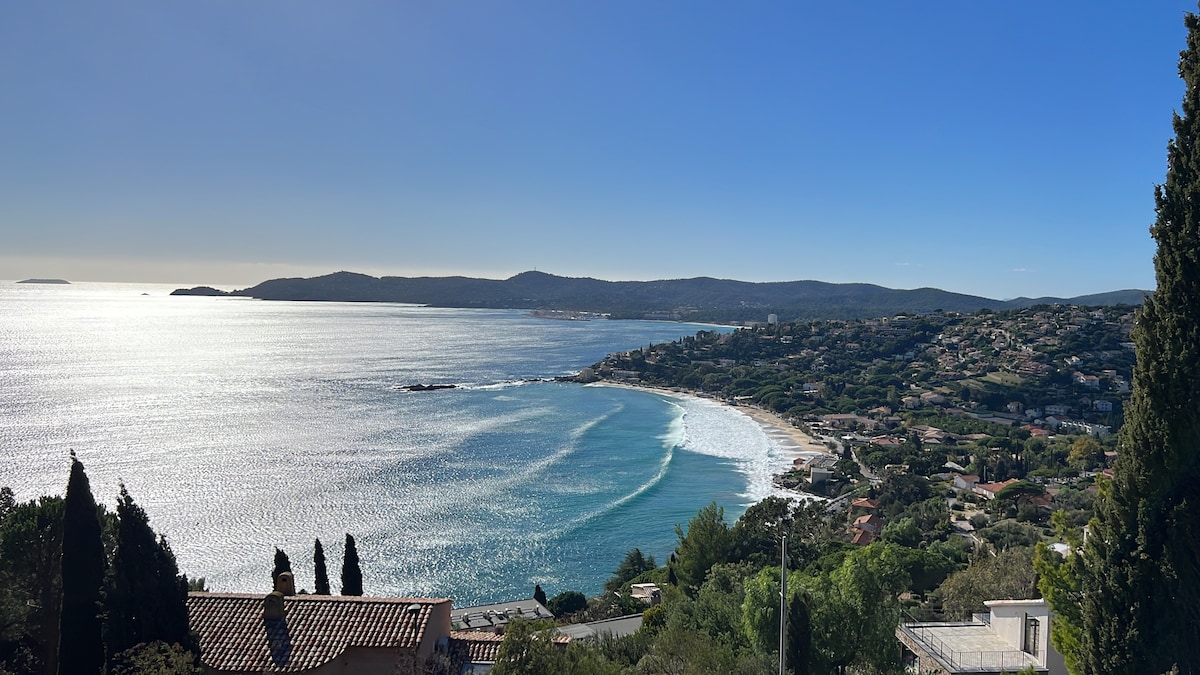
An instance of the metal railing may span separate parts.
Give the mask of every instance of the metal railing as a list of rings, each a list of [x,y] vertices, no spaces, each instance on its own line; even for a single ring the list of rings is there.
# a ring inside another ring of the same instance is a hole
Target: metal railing
[[[931,632],[935,628],[944,628],[956,624],[944,624],[939,626],[902,625],[901,629],[928,651],[930,655],[939,658],[956,671],[996,672],[1005,670],[1013,672],[1032,666],[1037,667],[1038,661],[1020,650],[985,651],[957,650]]]

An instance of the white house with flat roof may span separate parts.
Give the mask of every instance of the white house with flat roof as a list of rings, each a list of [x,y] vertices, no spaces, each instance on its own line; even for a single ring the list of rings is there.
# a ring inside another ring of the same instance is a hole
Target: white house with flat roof
[[[977,615],[969,622],[906,623],[897,628],[896,635],[903,646],[906,663],[918,673],[936,675],[997,675],[1001,673],[1014,673],[1031,667],[1040,675],[1067,675],[1063,658],[1048,642],[1051,614],[1045,599],[987,600],[988,615]]]

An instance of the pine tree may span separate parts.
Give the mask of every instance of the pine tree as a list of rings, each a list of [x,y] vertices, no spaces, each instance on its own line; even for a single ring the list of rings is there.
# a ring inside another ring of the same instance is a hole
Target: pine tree
[[[118,519],[117,548],[114,559],[113,589],[105,604],[108,612],[107,645],[109,654],[114,655],[142,643],[158,641],[179,645],[185,650],[194,650],[194,645],[189,629],[186,605],[187,581],[179,573],[175,558],[165,539],[157,536],[150,526],[145,511],[133,501],[123,484],[120,488],[117,510]]]
[[[1174,116],[1175,139],[1169,144],[1166,182],[1155,190],[1157,219],[1150,232],[1159,245],[1154,259],[1157,288],[1141,309],[1133,334],[1137,355],[1131,403],[1126,409],[1114,479],[1101,494],[1086,551],[1087,577],[1083,592],[1081,670],[1085,673],[1164,673],[1176,665],[1181,673],[1200,672],[1200,17],[1190,13],[1184,20],[1188,30],[1187,49],[1181,52],[1179,70],[1186,87],[1182,116]]]
[[[101,591],[105,570],[104,550],[98,511],[84,468],[72,452],[72,464],[64,502],[62,570],[62,608],[60,618],[60,645],[58,671],[61,675],[76,675],[100,673],[104,665],[105,652],[102,634],[101,605]]]
[[[341,595],[348,596],[363,596],[362,577],[355,541],[351,534],[346,534],[345,548],[341,579]]]
[[[330,589],[326,561],[322,545],[319,538],[316,538],[314,548],[315,588],[314,592],[318,595],[330,595]]]

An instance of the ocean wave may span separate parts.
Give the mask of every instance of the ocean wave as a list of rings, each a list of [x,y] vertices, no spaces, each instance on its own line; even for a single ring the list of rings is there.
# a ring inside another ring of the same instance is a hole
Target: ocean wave
[[[773,483],[773,477],[787,467],[788,462],[780,443],[769,436],[758,422],[736,409],[714,401],[692,397],[681,397],[676,399],[682,410],[683,440],[678,446],[685,451],[729,460],[746,479],[747,485],[742,495],[747,505],[781,492]]]
[[[604,505],[570,521],[565,525],[548,532],[535,535],[535,540],[553,540],[581,528],[591,522],[612,512],[651,490],[663,481],[667,475],[674,455],[674,445],[666,447],[666,451],[660,461],[657,472],[650,478],[631,491]]]
[[[510,380],[486,383],[464,383],[456,384],[457,388],[469,391],[495,391],[530,385],[540,382],[539,380],[521,379],[523,380]]]
[[[590,430],[623,410],[623,405],[618,405],[578,424],[569,431],[565,442],[549,454],[522,464],[519,469],[501,477],[461,481],[456,489],[457,495],[443,497],[442,504],[447,505],[481,503],[493,497],[514,493],[526,486],[542,483],[542,479],[551,467],[567,459],[578,451],[582,437]]]

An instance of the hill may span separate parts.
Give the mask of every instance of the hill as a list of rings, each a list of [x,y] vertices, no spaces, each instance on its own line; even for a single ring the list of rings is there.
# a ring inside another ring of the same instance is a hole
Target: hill
[[[648,318],[722,322],[764,320],[768,314],[777,314],[781,320],[874,317],[906,312],[920,313],[937,311],[969,312],[1026,307],[1038,304],[1140,304],[1144,291],[1120,291],[1081,298],[1022,298],[1004,301],[928,288],[901,290],[860,283],[838,284],[810,280],[756,283],[705,277],[650,281],[607,281],[590,278],[563,277],[540,272],[525,272],[504,280],[463,277],[378,277],[344,271],[318,277],[274,279],[243,290],[232,291],[231,295],[270,300],[289,300],[410,303],[445,307],[568,310],[606,313],[616,318]],[[206,289],[179,289],[175,294],[203,294]]]

